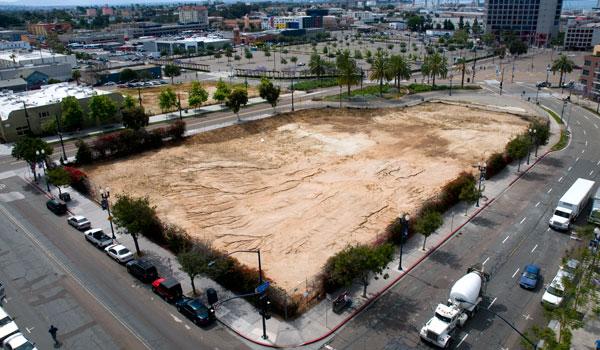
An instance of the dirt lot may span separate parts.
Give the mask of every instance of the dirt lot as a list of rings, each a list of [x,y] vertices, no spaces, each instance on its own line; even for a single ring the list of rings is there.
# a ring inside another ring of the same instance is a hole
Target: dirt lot
[[[188,108],[188,92],[191,88],[192,82],[179,83],[181,84],[159,86],[155,87],[147,87],[141,89],[142,103],[146,112],[150,115],[154,115],[163,113],[159,106],[159,97],[161,90],[167,87],[172,87],[174,91],[180,95],[182,108]],[[204,81],[202,84],[209,94],[209,98],[205,105],[214,104],[218,102],[212,99],[213,94],[216,89],[216,82],[208,82]],[[117,90],[119,93],[132,96],[137,102],[138,96],[138,92],[137,88],[125,88]],[[259,95],[256,87],[248,86],[248,93],[249,97],[254,97]]]
[[[183,145],[86,170],[97,185],[110,186],[116,194],[125,191],[138,196],[148,195],[162,218],[182,226],[192,235],[212,241],[215,246],[225,251],[260,248],[267,275],[284,288],[292,290],[318,273],[329,256],[348,245],[373,241],[393,218],[405,211],[412,212],[449,180],[492,152],[501,150],[512,136],[526,128],[528,122],[514,115],[443,104],[427,104],[402,110],[322,110],[304,111],[217,130],[195,136]],[[255,256],[239,254],[238,259],[254,267]]]

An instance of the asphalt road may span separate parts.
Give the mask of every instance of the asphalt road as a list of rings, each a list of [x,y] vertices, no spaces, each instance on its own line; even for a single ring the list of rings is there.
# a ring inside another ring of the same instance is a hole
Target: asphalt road
[[[572,117],[573,140],[567,149],[550,155],[500,196],[474,220],[404,278],[377,302],[346,325],[329,343],[335,349],[410,349],[431,348],[429,344],[422,343],[418,333],[423,324],[432,316],[436,305],[445,302],[452,284],[464,274],[469,266],[482,262],[493,277],[488,285],[483,307],[455,337],[453,347],[459,349],[522,349],[520,336],[486,309],[499,314],[523,331],[535,324],[541,325],[545,323],[540,303],[543,292],[543,285],[532,291],[522,290],[517,283],[524,264],[536,263],[542,268],[543,284],[549,283],[555,274],[565,251],[579,243],[570,239],[569,235],[549,230],[547,222],[559,198],[579,176],[597,181],[600,161],[600,140],[595,123],[600,123],[600,119],[584,110],[573,106]],[[541,102],[556,110],[562,107],[562,102],[543,96]],[[506,93],[517,96],[521,93],[523,87],[515,86]]]
[[[64,348],[180,349],[249,349],[220,324],[206,329],[199,328],[179,315],[175,308],[154,295],[148,286],[142,284],[129,275],[123,267],[107,257],[84,239],[83,234],[67,225],[65,217],[57,217],[45,208],[46,197],[19,178],[11,177],[0,180],[2,190],[4,203],[0,204],[0,240],[7,243],[2,245],[0,256],[11,255],[10,264],[1,264],[0,277],[5,278],[10,299],[8,306],[22,327],[34,327],[30,336],[40,343],[49,337],[47,331],[50,323],[57,324],[61,338],[61,330],[74,329],[73,333],[63,334],[65,346],[68,341],[68,337],[90,329],[95,336],[103,346],[96,346],[89,342]],[[20,276],[15,264],[21,268],[33,265],[40,270],[22,271]],[[65,312],[53,311],[49,306],[60,309],[64,306]],[[49,298],[53,295],[54,301],[45,301],[42,297]],[[66,311],[72,312],[77,311],[78,316],[71,316]],[[22,282],[23,277],[30,283]],[[76,342],[83,341],[80,336]],[[6,198],[15,199],[6,202]]]

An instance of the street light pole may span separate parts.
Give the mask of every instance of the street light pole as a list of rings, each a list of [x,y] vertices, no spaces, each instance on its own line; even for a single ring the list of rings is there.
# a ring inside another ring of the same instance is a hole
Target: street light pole
[[[291,83],[291,91],[292,89],[291,96],[291,110],[293,113],[294,109],[294,78],[295,72],[293,72]]]
[[[108,216],[108,218],[110,225],[112,235],[112,239],[116,239],[116,238],[112,221],[112,218],[110,210],[110,204],[109,200],[110,196],[110,189],[107,187],[106,189],[101,191],[102,204],[102,208],[107,210]]]
[[[449,96],[453,95],[452,94],[452,83],[453,75],[451,74],[450,73],[449,78],[450,83]]]
[[[409,222],[409,216],[406,212],[400,219],[402,226],[401,230],[400,245],[400,250],[399,263],[398,270],[401,271],[403,270],[402,264],[403,252],[403,243],[408,234]]]
[[[55,114],[55,118],[57,125],[57,129],[60,142],[62,150],[64,162],[66,163],[67,161],[67,157],[64,145],[62,134],[62,130],[60,122],[60,118],[59,118],[58,114]]]
[[[36,154],[38,159],[41,158],[42,162],[42,166],[44,174],[45,180],[47,186],[47,190],[50,194],[50,190],[48,178],[46,173],[45,160],[45,150],[41,149],[43,150],[36,150]]]
[[[546,79],[545,81],[547,86],[549,78],[549,73],[551,69],[550,65],[547,65],[546,70],[547,74],[546,75]]]
[[[529,128],[528,131],[528,133],[530,137],[530,143],[528,144],[528,148],[527,165],[531,164],[530,163],[531,144],[533,143],[533,138],[536,133],[536,130],[534,129]],[[537,152],[535,156],[537,157]]]
[[[473,167],[478,169],[480,173],[479,175],[478,188],[478,195],[476,203],[476,207],[479,207],[479,198],[480,200],[482,190],[481,189],[482,182],[486,175],[486,171],[487,165],[485,162],[478,162],[478,164],[477,165],[473,165]]]

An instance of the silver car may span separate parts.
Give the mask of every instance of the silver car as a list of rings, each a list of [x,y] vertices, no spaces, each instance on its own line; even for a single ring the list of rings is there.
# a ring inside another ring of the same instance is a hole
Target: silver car
[[[89,220],[83,216],[71,216],[67,218],[67,222],[72,226],[78,229],[79,230],[84,230],[89,229],[91,228],[91,224]]]

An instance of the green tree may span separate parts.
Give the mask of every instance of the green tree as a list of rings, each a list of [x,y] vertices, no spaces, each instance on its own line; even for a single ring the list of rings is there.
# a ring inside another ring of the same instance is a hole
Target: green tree
[[[410,79],[411,74],[411,70],[410,65],[406,59],[401,55],[392,55],[389,60],[389,72],[394,78],[396,87],[399,88],[400,86],[400,81],[403,79]]]
[[[34,175],[34,179],[37,179],[37,175],[35,170],[36,164],[44,159],[44,157],[49,156],[53,153],[53,147],[41,139],[28,136],[26,136],[18,139],[15,143],[11,152],[12,156],[17,159],[26,161],[30,167]],[[43,150],[45,155],[37,154],[36,151],[40,152]]]
[[[508,45],[508,49],[511,54],[516,56],[527,53],[527,48],[528,50],[527,44],[520,39],[519,38],[515,38],[509,42]]]
[[[149,116],[145,112],[144,108],[139,106],[134,106],[130,108],[126,108],[122,110],[122,122],[125,127],[130,129],[137,130],[148,125],[149,123]]]
[[[177,106],[178,102],[177,97],[174,91],[169,87],[166,88],[161,90],[160,94],[159,95],[159,106],[163,112],[167,112],[171,110]]]
[[[198,81],[193,81],[192,84],[191,89],[188,96],[188,103],[192,108],[196,108],[200,106],[207,101],[209,96],[208,93]]]
[[[181,73],[181,71],[179,67],[173,64],[166,64],[164,68],[164,72],[165,76],[170,77],[171,81],[171,84],[173,84],[175,75],[176,76],[179,76]]]
[[[480,193],[476,185],[476,182],[470,180],[462,186],[461,190],[459,194],[459,200],[466,202],[468,204],[465,209],[465,217],[468,212],[468,207],[477,201],[480,197]]]
[[[491,46],[495,43],[496,39],[494,34],[490,32],[483,34],[481,38],[485,45],[490,46]]]
[[[177,259],[180,265],[182,270],[189,276],[193,290],[193,295],[197,295],[194,279],[201,274],[207,272],[208,265],[210,261],[203,255],[196,251],[190,250],[181,253],[177,255]]]
[[[71,184],[71,178],[70,173],[61,167],[55,167],[57,168],[48,169],[46,173],[48,182],[53,185],[56,186],[59,191],[59,198],[61,193],[61,186],[66,186]]]
[[[129,68],[124,68],[119,74],[119,80],[122,82],[130,82],[130,81],[138,79],[138,75],[137,72]]]
[[[84,112],[77,98],[73,96],[67,96],[62,99],[61,104],[61,118],[63,122],[62,124],[66,131],[70,131],[74,130],[79,129],[83,127],[85,116]]]
[[[230,88],[226,83],[221,80],[223,79],[219,79],[217,83],[215,92],[213,94],[213,99],[221,103],[227,99],[231,92]]]
[[[452,37],[452,42],[460,46],[465,46],[468,40],[468,34],[465,29],[461,29],[456,31],[455,31]]]
[[[472,27],[472,32],[474,35],[478,35],[481,34],[482,30],[481,26],[479,23],[477,18],[475,18]]]
[[[430,210],[424,213],[421,217],[417,219],[414,225],[415,230],[424,236],[423,245],[422,249],[425,250],[426,240],[429,236],[433,233],[443,224],[443,220],[442,215],[438,212]]]
[[[385,244],[378,247],[373,247],[366,245],[349,246],[329,259],[326,265],[326,270],[332,282],[337,285],[348,286],[358,277],[363,287],[363,295],[365,298],[371,274],[379,275],[382,274],[388,263],[391,261],[394,250],[392,244]],[[388,278],[387,274],[383,274],[383,278]]]
[[[104,95],[95,95],[90,98],[88,106],[90,119],[94,120],[97,126],[99,126],[105,123],[113,120],[117,112],[117,107],[115,103],[108,96]]]
[[[563,54],[561,54],[557,59],[553,61],[551,68],[553,73],[560,72],[559,87],[563,85],[563,78],[565,73],[571,73],[573,70],[575,65],[573,61]]]
[[[461,73],[461,88],[465,87],[464,86],[465,73],[467,73],[468,69],[467,63],[467,59],[464,57],[460,57],[456,60],[456,64],[458,68]]]
[[[135,107],[136,103],[135,99],[130,95],[125,95],[123,102],[123,109],[126,109]]]
[[[126,229],[127,233],[131,234],[135,244],[137,254],[140,255],[138,240],[138,235],[143,235],[152,240],[158,243],[163,243],[164,238],[163,236],[162,225],[156,213],[156,206],[151,206],[147,197],[137,198],[125,194],[117,196],[117,200],[111,208],[113,219],[116,225]]]
[[[371,66],[370,79],[373,80],[377,80],[379,83],[379,93],[381,97],[383,94],[383,81],[389,81],[393,77],[392,73],[390,69],[389,59],[386,53],[382,50],[378,50],[375,55],[373,62]]]
[[[72,79],[75,80],[77,85],[79,85],[81,76],[81,72],[78,70],[73,70],[72,75]]]
[[[299,59],[295,56],[291,56],[290,59],[291,62],[295,64],[298,60]]]
[[[359,49],[356,49],[354,52],[354,58],[358,60],[358,59],[362,59],[363,58],[362,53]]]
[[[437,75],[441,78],[446,78],[448,71],[448,65],[447,58],[436,52],[434,54],[426,56],[424,62],[422,66],[422,72],[424,76],[428,76],[432,77],[432,87],[435,88],[435,79]]]
[[[323,74],[325,74],[325,63],[324,61],[319,54],[316,53],[312,53],[309,62],[309,69],[310,73],[316,75],[320,79]]]
[[[360,74],[355,60],[350,57],[350,50],[345,50],[336,57],[336,67],[338,71],[338,85],[347,85],[347,93],[350,97],[350,92],[351,86],[357,84],[359,81]]]
[[[509,157],[513,159],[518,159],[518,171],[520,171],[520,165],[523,158],[527,155],[530,146],[529,135],[519,135],[511,140],[506,146],[506,152]]]
[[[93,160],[93,154],[91,149],[89,145],[82,140],[81,139],[76,142],[77,149],[76,158],[76,162],[79,164],[90,164]]]
[[[239,112],[242,106],[247,104],[248,100],[248,95],[246,90],[242,88],[235,88],[227,97],[226,106],[230,108],[236,115],[239,123],[240,119]]]
[[[261,80],[259,87],[259,93],[260,97],[264,99],[275,109],[280,95],[280,87],[274,85],[268,78],[264,77]]]

